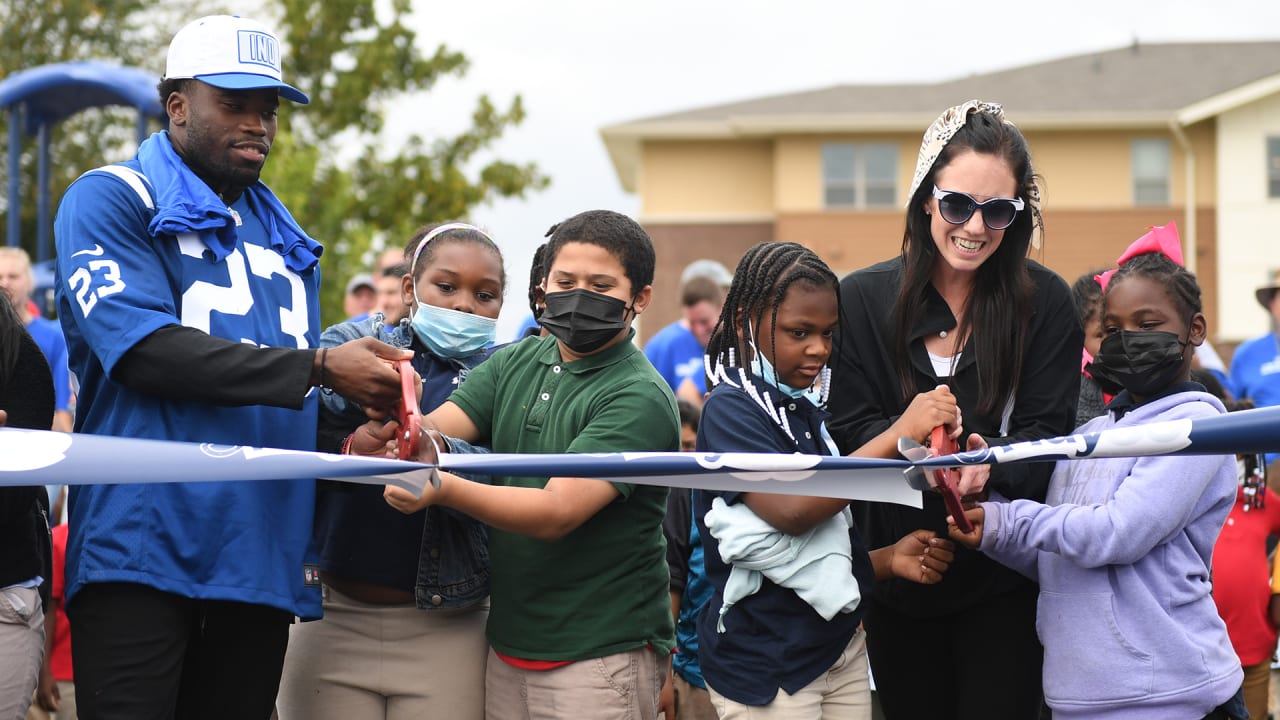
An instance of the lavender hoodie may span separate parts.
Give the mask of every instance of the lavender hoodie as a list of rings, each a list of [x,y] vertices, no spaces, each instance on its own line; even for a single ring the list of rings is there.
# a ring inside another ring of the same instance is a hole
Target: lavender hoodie
[[[1109,718],[1164,720],[1202,718],[1240,689],[1244,674],[1211,597],[1210,554],[1234,500],[1237,482],[1234,456],[1156,457],[1060,461],[1054,469],[1045,505],[1027,500],[982,504],[986,514],[981,551],[1041,583],[1036,628],[1044,647],[1043,690],[1056,719]],[[1214,396],[1190,390],[1161,397],[1132,409],[1117,422],[1112,412],[1087,422],[1078,432],[1091,432],[1152,422],[1218,415],[1225,409]]]

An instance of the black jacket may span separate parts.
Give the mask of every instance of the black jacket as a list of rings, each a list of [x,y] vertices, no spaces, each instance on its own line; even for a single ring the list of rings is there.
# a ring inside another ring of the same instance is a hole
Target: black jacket
[[[1000,436],[1001,414],[979,414],[976,362],[982,362],[981,338],[969,337],[949,385],[962,410],[965,436],[976,431],[992,446],[1065,434],[1074,429],[1083,335],[1068,286],[1059,276],[1032,260],[1025,261],[1035,288],[1021,378],[1017,385],[1007,436]],[[850,274],[841,281],[842,317],[829,404],[833,416],[829,429],[842,452],[847,454],[887,429],[906,409],[893,359],[891,318],[903,275],[903,262],[898,257]],[[925,586],[894,579],[877,583],[877,597],[904,612],[922,617],[946,615],[1029,581],[974,551],[958,547],[956,560],[939,585]],[[870,549],[890,545],[914,529],[930,529],[946,535],[945,508],[938,494],[927,493],[923,510],[883,503],[861,503],[856,510]],[[923,337],[955,326],[955,319],[943,298],[931,288],[924,318],[911,335],[910,354],[918,391],[928,392],[939,384],[924,346]],[[1022,464],[993,468],[988,487],[1006,497],[1044,500],[1052,464]]]
[[[21,486],[17,487],[0,487],[0,559],[0,588],[31,580],[38,575],[45,579],[41,594],[47,609],[49,587],[52,577],[50,536],[48,523],[49,505],[47,492],[43,486]],[[23,332],[16,365],[8,378],[0,368],[0,409],[7,411],[7,427],[48,430],[51,426],[54,408],[54,392],[51,372],[43,353],[27,333]]]

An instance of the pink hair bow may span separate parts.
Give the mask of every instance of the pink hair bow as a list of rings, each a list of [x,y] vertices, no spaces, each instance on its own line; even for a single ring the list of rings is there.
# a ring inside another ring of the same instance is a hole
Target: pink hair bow
[[[1184,265],[1181,243],[1176,224],[1172,221],[1163,226],[1148,226],[1148,232],[1133,242],[1117,260],[1117,267],[1139,255],[1154,252],[1162,254],[1180,266]],[[1105,292],[1111,277],[1115,274],[1116,268],[1097,275],[1094,278]]]

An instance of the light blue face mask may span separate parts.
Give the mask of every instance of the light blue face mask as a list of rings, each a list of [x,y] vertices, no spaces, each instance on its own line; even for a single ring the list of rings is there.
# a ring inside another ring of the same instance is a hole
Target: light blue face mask
[[[426,304],[418,300],[418,306],[410,323],[417,336],[432,353],[445,358],[459,358],[471,355],[494,343],[496,336],[496,319]],[[415,287],[415,301],[417,296]]]
[[[819,393],[815,388],[817,383],[801,388],[793,387],[781,381],[772,362],[760,351],[752,338],[747,341],[753,353],[750,369],[757,376],[789,397],[797,399],[804,397],[808,399],[816,405],[820,404]],[[748,320],[748,332],[753,339],[754,333]]]

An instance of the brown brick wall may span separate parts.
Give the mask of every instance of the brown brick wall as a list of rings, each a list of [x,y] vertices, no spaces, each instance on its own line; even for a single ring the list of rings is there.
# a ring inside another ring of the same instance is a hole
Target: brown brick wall
[[[721,261],[732,273],[743,253],[756,244],[774,239],[774,224],[769,222],[705,224],[651,223],[645,222],[644,226],[652,238],[655,248],[656,260],[653,301],[642,317],[640,337],[642,342],[670,323],[680,317],[680,277],[683,268],[695,259],[709,258]]]
[[[1045,214],[1045,224],[1048,231],[1043,242],[1042,256],[1033,253],[1033,257],[1060,274],[1070,283],[1080,274],[1096,267],[1110,267],[1131,242],[1143,234],[1148,226],[1176,221],[1185,241],[1185,212],[1180,208],[1134,209],[1098,211],[1067,211]],[[1197,276],[1201,289],[1210,338],[1216,336],[1217,320],[1217,257],[1216,210],[1200,209],[1197,213]],[[1229,361],[1231,347],[1214,345],[1225,361]]]

